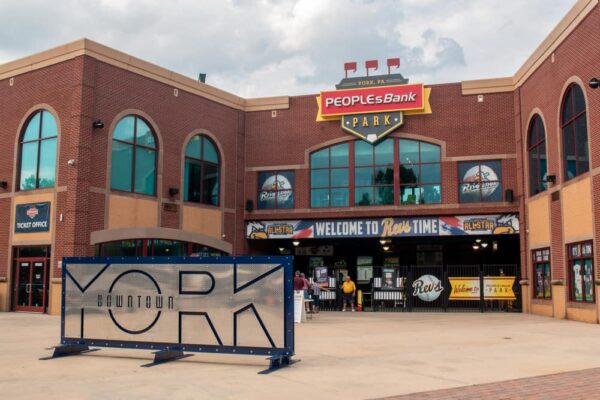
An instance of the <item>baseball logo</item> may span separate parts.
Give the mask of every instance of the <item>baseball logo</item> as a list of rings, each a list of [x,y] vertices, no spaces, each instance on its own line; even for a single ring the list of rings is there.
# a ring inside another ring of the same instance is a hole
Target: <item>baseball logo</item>
[[[416,296],[423,301],[432,302],[439,298],[440,294],[444,289],[440,280],[436,277],[432,275],[423,275],[413,282],[413,296]]]

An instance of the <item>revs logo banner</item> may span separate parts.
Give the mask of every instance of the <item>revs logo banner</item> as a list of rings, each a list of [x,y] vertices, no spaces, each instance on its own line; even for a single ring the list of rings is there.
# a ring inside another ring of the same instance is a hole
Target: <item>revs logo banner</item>
[[[50,220],[50,202],[45,202],[43,203],[21,204],[16,206],[15,229],[15,233],[49,232]]]

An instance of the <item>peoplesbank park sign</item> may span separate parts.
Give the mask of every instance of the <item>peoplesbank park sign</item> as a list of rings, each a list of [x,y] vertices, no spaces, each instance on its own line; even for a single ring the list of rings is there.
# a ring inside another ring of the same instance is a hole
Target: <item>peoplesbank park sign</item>
[[[378,60],[366,61],[365,65],[367,73],[365,77],[357,77],[347,78],[348,71],[356,72],[357,66],[356,62],[344,63],[346,76],[336,87],[335,91],[324,91],[317,97],[318,109],[317,122],[341,120],[341,128],[351,133],[370,143],[375,143],[402,125],[404,115],[431,114],[429,102],[431,88],[425,88],[423,84],[408,84],[408,80],[400,74],[390,74],[391,67],[400,68],[400,59],[387,59],[388,75],[373,76],[369,78],[369,70],[378,68]]]

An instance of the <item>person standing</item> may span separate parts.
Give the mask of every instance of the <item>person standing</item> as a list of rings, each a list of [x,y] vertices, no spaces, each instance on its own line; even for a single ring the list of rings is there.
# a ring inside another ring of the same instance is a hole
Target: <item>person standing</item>
[[[319,313],[320,303],[320,294],[322,290],[328,291],[328,289],[322,288],[319,282],[314,281],[311,286],[312,292],[313,308],[313,312],[318,313]]]
[[[356,287],[355,283],[351,279],[348,274],[345,279],[341,286],[343,297],[343,306],[342,311],[345,312],[347,307],[345,306],[350,305],[352,313],[355,311],[354,306],[354,300],[356,293]]]
[[[294,287],[294,291],[299,291],[303,290],[304,282],[304,278],[303,280],[299,271],[296,271],[295,274],[293,283]]]

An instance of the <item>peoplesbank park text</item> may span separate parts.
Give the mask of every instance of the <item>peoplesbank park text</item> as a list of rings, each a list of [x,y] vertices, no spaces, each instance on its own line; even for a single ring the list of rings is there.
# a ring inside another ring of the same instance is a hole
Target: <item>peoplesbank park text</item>
[[[343,107],[353,106],[358,104],[363,105],[385,104],[415,102],[417,94],[413,92],[401,95],[396,95],[392,93],[385,93],[387,94],[377,96],[372,94],[365,96],[360,95],[344,96],[333,97],[325,99],[325,105],[328,109],[331,105],[338,107]]]

